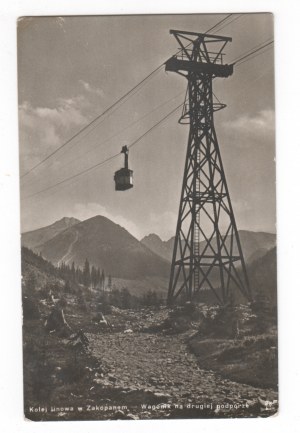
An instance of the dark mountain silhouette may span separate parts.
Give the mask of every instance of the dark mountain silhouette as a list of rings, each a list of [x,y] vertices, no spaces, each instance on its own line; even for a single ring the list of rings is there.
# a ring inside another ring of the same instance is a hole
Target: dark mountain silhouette
[[[271,233],[246,231],[247,230],[240,230],[239,234],[244,256],[247,263],[252,263],[256,259],[263,256],[272,248],[276,245],[276,235]],[[171,261],[172,257],[174,242],[175,238],[173,237],[168,241],[163,241],[155,234],[150,234],[142,239],[141,242],[154,252],[169,261]],[[228,237],[225,245],[229,248],[232,237]],[[206,246],[205,242],[200,242],[200,250]],[[216,248],[216,241],[213,239],[212,245]],[[234,250],[234,254],[237,253],[236,248]]]
[[[264,256],[257,259],[248,267],[248,274],[254,297],[254,298],[259,295],[263,295],[267,297],[271,304],[271,305],[275,306],[277,303],[277,249],[278,248],[274,247],[265,254]]]
[[[28,279],[32,279],[35,283],[33,284],[37,287],[42,287],[46,284],[53,284],[58,282],[62,283],[62,280],[59,276],[57,269],[49,262],[26,247],[22,247],[21,252],[22,285],[28,285]]]
[[[66,229],[80,222],[78,219],[70,217],[65,217],[48,226],[35,230],[27,232],[22,234],[22,238],[21,239],[22,245],[35,251],[38,252],[40,251],[39,246],[43,244],[57,235]]]
[[[169,266],[168,262],[157,255],[150,250],[135,238],[125,229],[102,216],[96,216],[65,229],[38,247],[43,257],[56,265],[62,262],[70,264],[74,261],[76,265],[83,266],[85,259],[89,260],[90,264],[105,269],[106,274],[110,274],[114,277],[133,279],[150,276],[168,277],[169,271]]]
[[[270,249],[267,253],[261,256],[261,255],[250,264],[247,265],[247,272],[252,293],[252,297],[254,301],[261,298],[266,299],[270,302],[271,307],[276,307],[277,303],[277,274],[276,247]],[[201,290],[197,300],[203,302],[210,304],[216,304],[216,298],[211,290]],[[248,301],[240,291],[233,285],[234,291],[234,303],[244,303]],[[216,291],[221,294],[219,290]]]
[[[240,239],[242,246],[243,252],[246,262],[250,263],[257,258],[262,257],[264,253],[265,253],[276,246],[276,234],[264,232],[256,232],[241,230],[239,232]],[[228,243],[229,246],[230,239]]]
[[[142,243],[155,253],[169,261],[171,261],[173,249],[174,241],[174,237],[172,238],[168,241],[162,241],[160,237],[157,235],[153,233],[152,233],[147,236],[146,236],[141,240],[141,244]]]
[[[74,261],[75,265],[82,266],[87,257],[91,265],[104,268],[106,272],[116,278],[136,280],[149,277],[168,278],[174,242],[174,236],[168,241],[163,241],[155,234],[151,234],[139,241],[123,228],[102,216],[97,216],[82,222],[74,218],[63,218],[51,225],[22,235],[22,245],[30,248],[36,252],[41,253],[44,258],[56,265],[62,262],[70,264]],[[268,254],[276,246],[276,236],[270,233],[241,230],[239,233],[245,258],[248,265],[248,272],[250,277],[255,273],[255,285],[260,284],[257,279],[258,264],[263,263]],[[268,275],[261,269],[261,275]],[[200,248],[205,248],[203,241]]]

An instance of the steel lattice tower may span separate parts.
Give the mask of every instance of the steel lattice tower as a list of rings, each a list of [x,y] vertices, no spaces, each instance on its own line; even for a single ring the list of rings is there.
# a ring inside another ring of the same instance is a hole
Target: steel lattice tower
[[[214,125],[214,112],[226,106],[215,102],[212,87],[213,79],[217,77],[225,78],[233,74],[233,65],[223,64],[223,50],[231,38],[213,35],[171,30],[181,48],[180,52],[166,62],[166,71],[173,71],[187,78],[188,82],[186,98],[180,123],[189,123],[189,134],[183,180],[175,240],[169,285],[168,300],[171,304],[180,294],[185,294],[187,300],[191,300],[197,295],[201,299],[201,290],[212,290],[220,304],[224,304],[237,288],[247,299],[251,298],[245,263],[221,158],[220,150]]]

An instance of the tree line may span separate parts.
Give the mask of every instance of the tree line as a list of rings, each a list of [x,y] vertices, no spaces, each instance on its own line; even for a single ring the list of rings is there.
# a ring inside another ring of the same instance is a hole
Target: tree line
[[[63,262],[57,267],[58,271],[60,277],[67,281],[72,282],[83,285],[88,288],[90,287],[94,288],[98,288],[104,290],[106,287],[111,288],[112,284],[112,279],[109,274],[107,278],[104,270],[99,267],[91,266],[87,258],[82,269],[78,266],[75,267],[75,263],[73,261],[71,266]]]
[[[56,277],[64,280],[70,284],[75,283],[82,285],[88,288],[98,288],[103,289],[112,287],[112,279],[111,275],[106,276],[104,270],[99,267],[91,266],[88,260],[86,258],[83,268],[76,266],[74,262],[70,265],[63,262],[59,265],[55,266],[50,262],[46,260],[40,255],[38,255],[28,248],[26,247],[22,247],[22,274],[27,274],[26,281],[27,285],[35,285],[36,276],[35,276],[33,271],[28,274],[26,271],[26,265],[32,265],[43,271]]]
[[[63,262],[57,266],[46,260],[40,255],[38,255],[28,248],[22,246],[22,271],[24,286],[27,293],[33,293],[38,286],[38,276],[32,266],[36,267],[51,276],[64,281],[63,285],[54,279],[50,280],[43,284],[39,293],[46,297],[50,292],[59,296],[65,293],[73,293],[77,294],[79,302],[83,308],[87,308],[87,304],[94,296],[90,290],[84,290],[82,286],[86,288],[93,288],[98,291],[97,298],[97,302],[101,304],[101,309],[106,312],[110,305],[124,309],[137,308],[145,306],[158,306],[164,304],[163,296],[155,291],[149,290],[141,296],[132,295],[126,286],[118,290],[113,283],[111,275],[106,276],[104,270],[99,267],[91,266],[87,258],[83,267],[75,266],[74,262],[70,265]]]

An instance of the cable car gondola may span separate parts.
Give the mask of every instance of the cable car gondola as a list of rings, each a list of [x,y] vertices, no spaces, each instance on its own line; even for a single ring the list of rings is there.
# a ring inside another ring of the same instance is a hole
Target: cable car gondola
[[[121,153],[124,153],[125,161],[125,167],[115,172],[114,178],[115,182],[115,190],[118,191],[124,191],[133,187],[133,170],[128,169],[128,155],[129,151],[127,146],[126,145],[122,147]]]

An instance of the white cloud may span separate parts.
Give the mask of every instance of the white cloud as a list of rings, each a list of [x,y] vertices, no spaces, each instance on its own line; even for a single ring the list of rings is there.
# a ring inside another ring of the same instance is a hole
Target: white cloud
[[[130,233],[138,239],[140,239],[141,235],[140,230],[136,224],[124,217],[120,215],[116,215],[107,210],[106,208],[98,203],[91,202],[86,204],[80,203],[76,203],[70,213],[73,216],[81,220],[85,220],[95,216],[100,215],[106,217],[115,223],[118,224],[124,228]]]
[[[246,199],[240,199],[239,201],[237,200],[232,200],[232,205],[235,212],[250,212],[252,208],[250,202]]]
[[[154,233],[160,236],[162,240],[167,240],[171,238],[171,237],[175,235],[176,226],[177,222],[177,215],[173,212],[167,211],[160,214],[150,213],[150,218],[148,224],[147,231],[145,235],[152,233]]]
[[[104,93],[100,88],[94,87],[84,80],[79,80],[81,92],[76,96],[69,98],[58,98],[55,107],[41,106],[35,107],[25,100],[19,107],[19,127],[20,149],[20,158],[22,170],[26,171],[66,141],[94,118],[95,114],[103,111],[101,106]],[[64,25],[64,18],[57,17],[57,23],[62,26]]]
[[[90,202],[86,204],[82,203],[76,203],[70,211],[69,214],[76,218],[83,220],[99,215],[105,216],[115,223],[118,224],[127,230],[139,240],[150,233],[157,233],[164,241],[169,239],[176,234],[175,233],[177,218],[177,214],[168,211],[161,214],[150,213],[149,217],[150,218],[138,225],[134,222],[120,215],[115,214],[104,206],[95,202]]]
[[[79,80],[79,82],[82,86],[86,92],[103,97],[104,97],[104,93],[102,89],[97,87],[95,87],[91,85],[87,82],[83,80]]]
[[[57,17],[56,16],[55,21],[59,28],[63,30],[64,33],[66,33],[65,26],[65,19],[62,17]]]
[[[20,143],[21,160],[24,170],[33,165],[47,155],[61,144],[70,136],[73,131],[76,131],[89,122],[89,117],[86,113],[88,104],[83,97],[79,96],[71,99],[59,99],[57,107],[53,108],[45,107],[33,107],[30,103],[26,102],[22,103],[19,107]]]
[[[76,97],[74,98],[65,99],[61,98],[58,102],[58,106],[54,108],[42,107],[33,107],[27,102],[25,102],[19,106],[20,122],[21,126],[26,126],[34,128],[43,122],[47,122],[57,128],[63,127],[68,129],[74,125],[82,125],[87,121],[87,117],[81,112],[81,104],[84,102],[82,97]]]
[[[265,143],[267,139],[268,140],[274,139],[275,123],[275,115],[274,110],[268,109],[259,111],[255,116],[245,115],[245,114],[231,121],[224,122],[222,126],[230,133],[237,135],[242,138],[250,139],[254,139],[259,142]]]
[[[262,110],[255,116],[243,115],[236,119],[230,122],[225,123],[226,127],[237,129],[242,129],[247,130],[252,132],[254,128],[254,130],[260,129],[274,130],[275,114],[273,110],[268,109]]]

